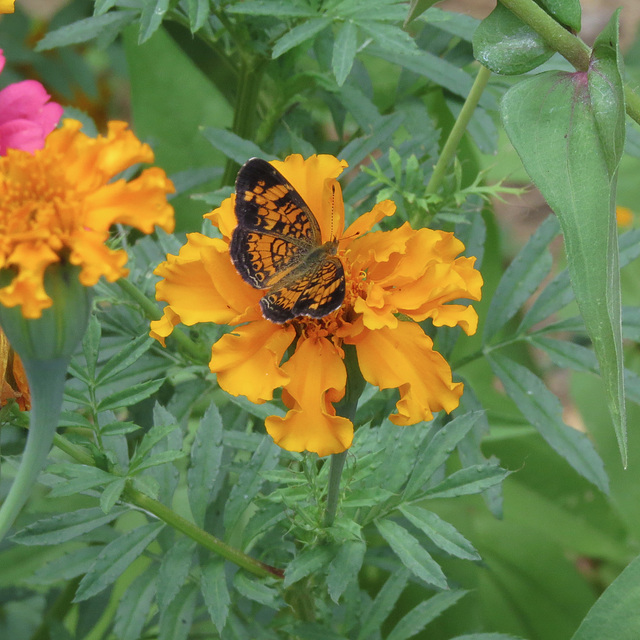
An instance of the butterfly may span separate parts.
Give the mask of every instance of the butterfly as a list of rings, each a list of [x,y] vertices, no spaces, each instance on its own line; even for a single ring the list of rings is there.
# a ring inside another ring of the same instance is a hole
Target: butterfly
[[[321,230],[316,218],[301,196],[282,174],[269,163],[259,158],[252,158],[241,167],[236,180],[236,197],[235,212],[238,224],[232,235],[230,246],[231,259],[241,277],[254,288],[267,291],[260,301],[264,318],[276,323],[282,323],[300,316],[320,318],[339,308],[345,297],[345,278],[343,264],[337,255],[338,241],[334,238],[322,244]]]

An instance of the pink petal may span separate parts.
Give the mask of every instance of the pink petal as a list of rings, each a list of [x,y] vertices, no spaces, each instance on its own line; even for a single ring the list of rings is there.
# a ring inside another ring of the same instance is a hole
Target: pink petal
[[[4,67],[5,63],[5,58],[3,54],[3,50],[1,48],[0,51],[0,73],[1,73]]]
[[[44,142],[46,135],[40,125],[29,120],[23,119],[18,119],[0,125],[0,156],[6,155],[7,149],[18,149],[30,152],[40,149],[44,146]]]

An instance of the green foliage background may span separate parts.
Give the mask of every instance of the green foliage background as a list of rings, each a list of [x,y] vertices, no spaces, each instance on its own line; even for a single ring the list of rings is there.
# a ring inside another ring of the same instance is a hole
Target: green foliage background
[[[624,375],[629,425],[636,425],[640,399],[638,281],[639,228],[629,229],[611,242],[616,186],[620,204],[635,206],[640,147],[636,122],[624,116],[623,81],[640,73],[637,43],[626,53],[626,71],[618,50],[616,15],[598,39],[593,54],[564,35],[581,28],[578,0],[506,0],[483,23],[432,6],[434,2],[282,0],[121,0],[73,0],[43,26],[22,13],[0,20],[0,44],[8,61],[1,82],[36,76],[89,132],[101,129],[106,118],[126,118],[176,184],[177,234],[113,239],[127,244],[131,271],[127,285],[100,283],[89,329],[71,367],[58,436],[40,487],[19,520],[15,535],[0,546],[0,636],[17,640],[237,638],[495,640],[637,639],[638,621],[640,451],[633,426],[627,442],[622,381]],[[198,326],[164,349],[147,337],[154,293],[153,269],[169,253],[176,255],[187,231],[213,232],[200,218],[230,193],[237,168],[252,155],[283,158],[290,153],[331,153],[350,162],[343,184],[349,217],[368,210],[377,199],[393,198],[402,221],[454,230],[480,265],[485,282],[478,335],[459,340],[459,331],[425,326],[466,387],[460,409],[429,424],[399,429],[387,421],[394,395],[366,388],[358,407],[356,441],[348,456],[337,520],[330,528],[323,525],[329,465],[315,456],[280,451],[263,432],[263,417],[283,411],[277,402],[257,407],[221,392],[206,365],[211,345],[223,328]],[[493,210],[494,199],[519,192],[501,182],[526,175],[506,141],[502,121],[529,174],[555,210],[512,257],[514,242]],[[24,440],[26,417],[10,406],[2,410],[2,491],[6,491]],[[575,85],[607,79],[604,104],[574,99]],[[550,106],[575,115],[569,126],[539,117]],[[539,10],[554,24],[533,30],[521,21]],[[567,411],[581,415],[586,434],[565,424]],[[574,69],[553,51],[560,49],[585,76],[566,75]],[[567,95],[549,97],[561,78],[568,83]],[[568,258],[553,243],[562,228]],[[452,159],[445,144],[461,128]],[[563,404],[548,387],[560,379]],[[498,75],[482,78],[477,59]],[[567,154],[567,139],[581,147]],[[507,162],[493,162],[498,149]]]

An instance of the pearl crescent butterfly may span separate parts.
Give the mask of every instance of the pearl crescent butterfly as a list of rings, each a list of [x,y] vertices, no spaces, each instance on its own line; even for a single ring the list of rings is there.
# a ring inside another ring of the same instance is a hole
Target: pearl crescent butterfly
[[[254,288],[267,291],[260,301],[264,318],[276,323],[282,323],[300,316],[320,318],[334,311],[342,304],[345,294],[345,280],[343,264],[337,254],[338,242],[335,238],[323,243],[317,219],[300,195],[281,173],[265,160],[252,157],[240,170],[237,177],[235,212],[238,224],[233,233],[230,245],[231,259],[242,278]]]

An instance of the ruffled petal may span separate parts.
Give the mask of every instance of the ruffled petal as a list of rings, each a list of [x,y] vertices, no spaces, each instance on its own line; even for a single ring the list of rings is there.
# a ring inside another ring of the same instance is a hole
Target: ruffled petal
[[[271,416],[266,419],[265,424],[267,431],[279,446],[290,451],[311,451],[323,456],[341,452],[350,447],[353,437],[353,426],[350,420],[336,415],[332,403],[343,397],[346,383],[346,370],[340,352],[327,338],[309,338],[299,340],[295,352],[282,368],[291,378],[284,388],[292,401],[292,407],[283,418],[276,416]]]
[[[431,420],[434,412],[444,409],[448,414],[457,407],[463,390],[463,383],[453,383],[450,367],[444,358],[432,349],[433,342],[416,323],[402,321],[396,328],[365,332],[359,338],[356,345],[359,366],[363,376],[368,382],[381,388],[399,388],[400,398],[396,405],[398,413],[390,416],[391,421],[399,425],[408,425]]]
[[[376,224],[385,217],[393,215],[396,210],[396,205],[390,200],[384,200],[374,206],[372,210],[358,217],[346,230],[340,244],[341,247],[345,247],[353,240],[369,232],[373,227]]]
[[[295,329],[291,326],[277,325],[266,320],[259,320],[234,329],[231,333],[226,334],[213,345],[210,370],[216,374],[220,387],[234,396],[243,395],[256,404],[272,399],[274,390],[289,383],[289,375],[280,365],[285,352],[295,337]]]
[[[170,306],[166,306],[163,311],[163,316],[161,319],[151,322],[149,336],[155,339],[162,344],[163,347],[166,347],[165,339],[173,332],[174,327],[181,323],[181,319],[179,315],[175,313]]]

